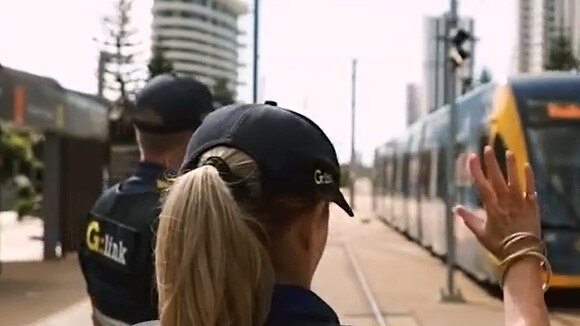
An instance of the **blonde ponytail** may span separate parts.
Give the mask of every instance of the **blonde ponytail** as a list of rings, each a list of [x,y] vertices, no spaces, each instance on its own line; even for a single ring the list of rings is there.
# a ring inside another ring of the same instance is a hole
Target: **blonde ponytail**
[[[274,278],[271,261],[265,246],[256,233],[257,219],[244,213],[234,199],[230,190],[213,166],[202,166],[175,179],[165,196],[159,224],[155,251],[157,283],[159,295],[160,326],[194,326],[231,325],[250,326],[263,324],[267,316]],[[256,170],[253,162],[244,154],[230,148],[216,148],[207,154],[224,157],[233,171],[241,171],[248,168]]]

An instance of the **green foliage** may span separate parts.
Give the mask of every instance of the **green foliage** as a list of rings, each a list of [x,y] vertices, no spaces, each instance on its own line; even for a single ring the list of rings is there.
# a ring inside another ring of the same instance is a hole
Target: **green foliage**
[[[37,194],[32,183],[30,181],[28,177],[24,175],[18,175],[14,179],[16,185],[17,193],[17,197],[13,209],[17,212],[19,217],[21,218],[27,215],[38,215],[38,213],[42,199],[42,195]]]
[[[215,101],[222,105],[227,105],[231,104],[235,102],[235,95],[228,87],[228,80],[223,78],[217,80],[212,90],[213,94],[214,100]]]
[[[14,207],[6,208],[16,210],[20,216],[36,214],[40,206],[41,196],[36,193],[34,186],[30,181],[26,175],[16,175],[21,171],[26,171],[35,174],[43,168],[42,162],[36,157],[33,150],[34,140],[34,136],[32,132],[18,130],[0,126],[0,184],[5,184],[8,182],[15,185],[17,190],[17,198]]]
[[[550,43],[549,51],[547,61],[545,65],[545,70],[560,71],[569,71],[578,68],[578,61],[574,54],[570,38],[566,36],[564,32],[562,32],[553,38]]]
[[[102,17],[102,26],[105,32],[103,38],[99,40],[100,45],[102,49],[106,54],[105,66],[104,73],[109,77],[105,79],[105,87],[110,90],[119,93],[121,98],[129,98],[132,94],[140,80],[137,74],[142,72],[136,61],[139,54],[138,47],[141,43],[136,40],[138,29],[132,25],[132,16],[134,0],[115,0],[113,4],[113,10]]]
[[[36,158],[32,149],[33,143],[32,134],[29,132],[16,130],[8,128],[0,127],[0,183],[3,183],[7,181],[15,174],[14,167],[16,162],[29,170],[37,170],[42,168],[42,163]]]
[[[159,47],[155,47],[153,52],[153,56],[152,56],[148,65],[149,74],[149,78],[151,79],[158,75],[166,73],[170,73],[174,71],[172,62],[166,59],[161,48]]]

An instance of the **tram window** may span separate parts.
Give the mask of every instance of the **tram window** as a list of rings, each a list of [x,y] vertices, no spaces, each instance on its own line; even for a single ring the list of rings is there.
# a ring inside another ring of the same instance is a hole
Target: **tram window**
[[[454,179],[456,190],[456,201],[460,203],[464,203],[466,199],[466,192],[468,184],[466,181],[466,173],[467,169],[466,156],[467,155],[465,152],[466,148],[464,144],[456,144],[455,151],[455,170]]]
[[[387,173],[389,162],[387,158],[384,158],[381,163],[382,163],[380,169],[380,181],[379,181],[381,185],[381,194],[385,194],[386,192],[387,185],[388,179]]]
[[[412,158],[412,173],[410,181],[412,182],[412,186],[411,193],[414,196],[419,196],[422,192],[422,185],[421,172],[420,157],[421,157],[419,153],[415,153]]]
[[[402,179],[403,170],[401,166],[402,166],[402,162],[403,158],[398,155],[394,157],[394,159],[398,168],[395,174],[395,183],[394,192],[397,194],[401,194],[403,190]]]
[[[428,198],[430,197],[429,188],[431,177],[431,152],[427,151],[421,153],[420,170],[420,178],[421,194]]]
[[[416,160],[414,155],[409,154],[408,165],[408,174],[407,178],[408,188],[408,194],[411,198],[412,197],[416,194]]]
[[[446,198],[447,181],[446,178],[446,151],[444,147],[439,148],[437,153],[438,157],[437,172],[436,170],[437,176],[437,197],[444,199]]]
[[[429,181],[428,179],[429,185],[428,183],[429,189],[428,187],[429,195],[430,198],[438,196],[437,195],[437,176],[438,178],[437,172],[438,168],[437,167],[439,163],[438,160],[438,153],[437,149],[434,149],[429,152],[429,155],[431,162],[430,166],[428,167],[429,171]]]
[[[391,172],[391,166],[393,165],[393,161],[389,158],[385,160],[385,169],[383,172],[383,194],[386,194],[390,192],[391,182],[391,177],[392,179]]]
[[[455,149],[454,156],[455,154],[455,176],[454,174],[456,188],[457,187],[463,187],[464,185],[463,179],[464,175],[463,174],[466,167],[464,164],[465,162],[465,146],[462,144],[456,144]]]
[[[409,194],[409,162],[409,154],[403,154],[402,171],[402,176],[401,180],[402,186],[401,190],[403,195],[406,196]]]
[[[398,167],[399,165],[396,156],[393,156],[391,159],[392,168],[391,173],[389,177],[390,179],[389,190],[391,194],[395,193],[397,189],[396,190],[397,183],[396,183],[398,172]]]
[[[421,196],[425,196],[425,186],[424,173],[425,175],[424,168],[424,162],[425,160],[423,151],[418,154],[418,171],[417,180],[418,188],[418,192]]]

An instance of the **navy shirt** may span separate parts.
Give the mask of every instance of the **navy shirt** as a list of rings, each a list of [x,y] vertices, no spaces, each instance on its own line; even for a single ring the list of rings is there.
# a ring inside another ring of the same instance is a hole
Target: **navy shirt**
[[[280,284],[275,286],[272,298],[270,312],[267,320],[266,325],[271,326],[278,325],[282,326],[287,325],[340,325],[339,319],[336,313],[328,304],[312,291],[296,285],[282,285]]]
[[[340,325],[339,318],[333,309],[317,295],[312,291],[296,285],[283,285],[279,284],[274,287],[270,310],[265,326],[323,326]],[[134,326],[159,326],[159,321],[149,321]]]
[[[133,176],[109,189],[102,194],[85,220],[83,226],[82,239],[79,252],[79,260],[87,285],[87,289],[95,308],[108,317],[130,324],[158,318],[157,307],[157,294],[155,289],[153,255],[157,220],[159,213],[159,202],[160,192],[165,186],[164,176],[167,172],[163,166],[149,162],[140,162]]]

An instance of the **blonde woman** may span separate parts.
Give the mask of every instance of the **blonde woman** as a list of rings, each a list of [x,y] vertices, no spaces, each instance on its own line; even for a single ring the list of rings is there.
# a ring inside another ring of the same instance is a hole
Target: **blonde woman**
[[[330,203],[335,202],[349,215],[354,215],[340,191],[340,166],[333,146],[322,130],[313,122],[300,114],[271,105],[233,105],[219,109],[207,116],[190,141],[180,177],[176,179],[165,199],[161,215],[155,252],[157,280],[160,303],[160,324],[164,326],[191,325],[307,325],[311,323],[339,325],[337,314],[310,289],[313,276],[326,245]]]

